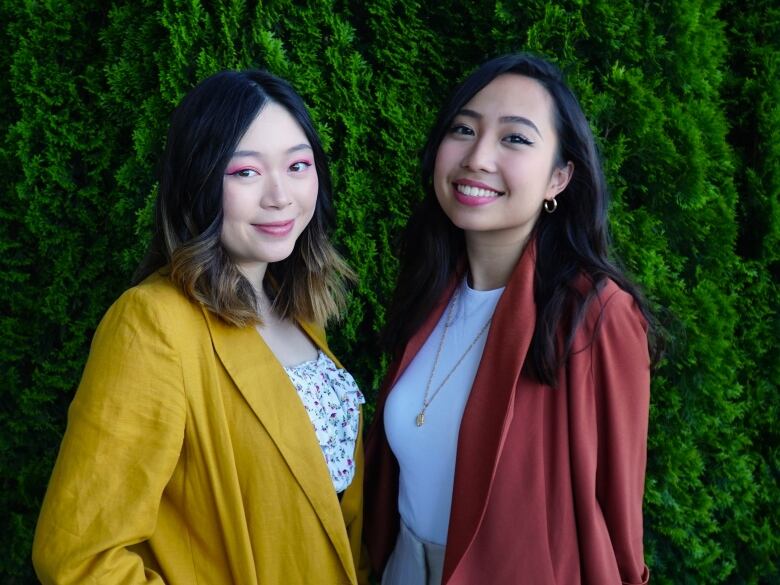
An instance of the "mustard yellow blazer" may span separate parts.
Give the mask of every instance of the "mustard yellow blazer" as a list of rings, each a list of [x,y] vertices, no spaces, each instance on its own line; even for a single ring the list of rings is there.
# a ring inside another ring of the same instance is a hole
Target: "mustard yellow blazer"
[[[44,584],[122,583],[219,584],[357,584],[362,520],[363,453],[360,438],[355,450],[356,472],[352,483],[339,501],[308,415],[284,369],[253,327],[239,328],[225,324],[213,314],[185,298],[167,278],[158,274],[126,292],[108,311],[97,330],[81,383],[69,410],[68,425],[38,521],[33,550],[33,564]],[[301,322],[302,328],[332,360],[321,328]]]

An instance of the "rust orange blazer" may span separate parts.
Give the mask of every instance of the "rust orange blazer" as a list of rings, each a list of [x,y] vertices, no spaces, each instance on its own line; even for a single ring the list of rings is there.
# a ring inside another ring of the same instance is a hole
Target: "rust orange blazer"
[[[646,323],[631,296],[609,281],[592,302],[577,334],[571,356],[558,375],[558,389],[543,385],[528,377],[523,369],[535,322],[535,305],[533,300],[534,246],[528,246],[512,275],[499,302],[460,428],[451,512],[442,583],[449,585],[471,585],[477,583],[532,585],[610,585],[647,583],[649,573],[644,563],[642,513],[649,401],[649,362]],[[387,394],[432,331],[453,292],[454,282],[388,374],[366,442],[365,536],[374,570],[380,574],[393,548],[398,531],[398,465],[388,445],[383,428],[383,412]]]

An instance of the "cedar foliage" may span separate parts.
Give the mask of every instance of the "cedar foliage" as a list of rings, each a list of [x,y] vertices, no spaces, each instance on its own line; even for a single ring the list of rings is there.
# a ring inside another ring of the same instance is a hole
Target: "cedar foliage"
[[[776,583],[780,578],[780,433],[778,429],[780,222],[780,9],[771,0],[726,1],[526,0],[421,3],[414,0],[335,1],[147,0],[109,2],[1,0],[0,115],[0,288],[0,479],[0,545],[7,553],[0,561],[0,582],[35,583],[28,558],[35,520],[94,328],[106,308],[125,288],[147,242],[158,161],[170,112],[183,94],[203,77],[223,68],[265,67],[289,79],[305,98],[332,161],[337,221],[335,239],[359,275],[344,322],[330,329],[331,344],[372,398],[386,364],[375,343],[397,268],[393,241],[420,195],[418,157],[428,126],[450,87],[481,60],[509,50],[530,50],[550,57],[565,70],[586,111],[603,152],[612,196],[612,230],[620,260],[646,291],[668,334],[665,357],[653,381],[650,446],[645,506],[647,559],[655,584]]]

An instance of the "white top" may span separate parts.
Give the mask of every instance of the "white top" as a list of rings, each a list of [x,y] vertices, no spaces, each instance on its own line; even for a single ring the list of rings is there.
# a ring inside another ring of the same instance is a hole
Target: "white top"
[[[432,401],[431,396],[491,317],[504,288],[487,291],[477,291],[469,288],[465,278],[454,295],[455,303],[450,324],[430,386],[424,424],[418,428],[415,420],[422,407],[427,380],[431,372],[449,311],[449,305],[427,340],[390,392],[384,411],[384,423],[388,443],[400,464],[399,511],[404,522],[419,539],[438,544],[446,544],[452,494],[459,428],[463,413],[480,361],[488,333],[483,333]]]
[[[366,401],[353,378],[346,370],[337,367],[335,363],[320,350],[317,359],[284,368],[297,391],[310,418],[328,467],[335,490],[340,493],[349,486],[354,476],[355,469],[354,454],[359,425],[360,405]]]

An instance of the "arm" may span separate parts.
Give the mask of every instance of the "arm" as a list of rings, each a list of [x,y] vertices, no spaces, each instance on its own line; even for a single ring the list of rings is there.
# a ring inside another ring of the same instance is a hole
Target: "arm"
[[[592,361],[598,436],[597,456],[596,495],[609,533],[622,582],[626,584],[647,583],[648,573],[643,557],[643,527],[642,512],[646,459],[650,385],[649,358],[645,320],[629,295],[619,290],[608,299],[601,314],[592,349]]]
[[[81,382],[68,414],[68,424],[39,518],[33,548],[33,562],[38,576],[44,584],[97,583],[162,583],[160,576],[144,566],[141,557],[126,548],[148,539],[154,532],[162,493],[174,470],[182,445],[186,411],[181,368],[176,351],[161,324],[165,321],[162,311],[143,290],[132,289],[118,300],[105,316],[96,333]]]

